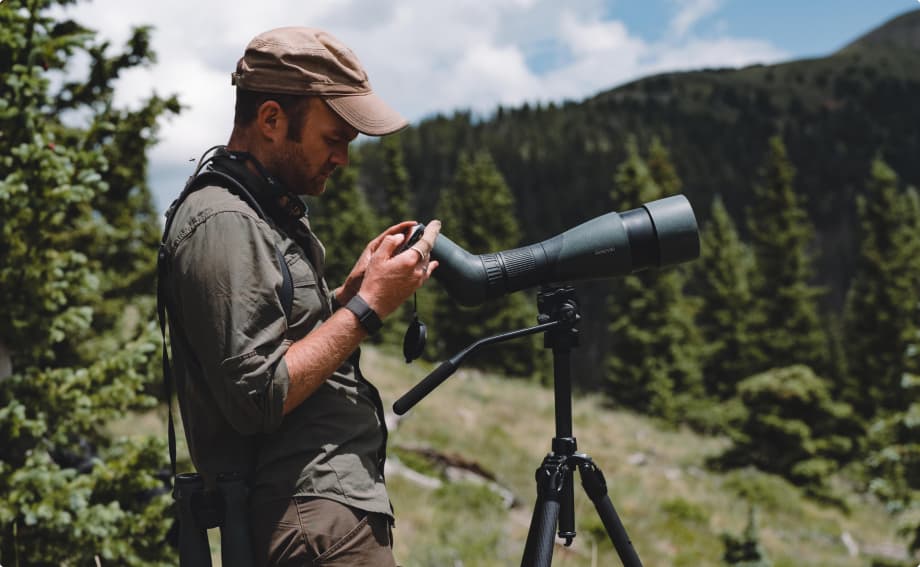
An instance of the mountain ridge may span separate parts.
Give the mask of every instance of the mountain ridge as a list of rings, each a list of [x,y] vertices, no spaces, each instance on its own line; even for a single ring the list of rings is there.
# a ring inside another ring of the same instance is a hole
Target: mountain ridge
[[[904,13],[891,19],[870,31],[864,34],[841,49],[838,53],[860,49],[873,48],[906,49],[920,52],[920,8]]]
[[[856,46],[827,56],[733,69],[709,69],[658,74],[598,93],[581,101],[498,108],[492,117],[481,121],[468,111],[430,118],[403,131],[398,138],[416,197],[415,208],[419,218],[434,218],[441,191],[450,187],[460,154],[488,150],[515,197],[515,213],[524,232],[522,244],[541,241],[613,208],[614,174],[626,156],[626,141],[633,136],[643,151],[656,137],[668,148],[683,189],[702,225],[707,221],[712,200],[719,195],[746,239],[746,224],[743,220],[772,136],[782,136],[796,171],[795,186],[816,229],[815,252],[816,284],[825,287],[824,309],[831,314],[842,308],[858,255],[857,197],[864,192],[872,161],[880,156],[899,176],[903,185],[920,186],[920,106],[913,101],[920,90],[920,71],[914,50],[876,46],[876,41],[907,25],[917,25],[917,10],[882,24],[852,43]],[[587,377],[603,366],[608,332],[605,316],[597,316],[585,323],[589,343],[578,373]],[[361,147],[361,182],[378,203],[382,200],[383,156],[381,146],[371,143]],[[606,282],[583,282],[582,307],[586,313],[605,314],[609,291]],[[445,226],[442,231],[449,236],[453,227]]]

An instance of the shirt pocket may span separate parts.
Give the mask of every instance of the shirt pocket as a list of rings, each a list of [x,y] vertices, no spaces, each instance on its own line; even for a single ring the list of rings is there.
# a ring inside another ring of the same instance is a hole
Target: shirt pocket
[[[298,254],[292,254],[285,257],[292,278],[293,288],[293,298],[287,338],[296,340],[307,334],[323,320],[327,311],[326,300],[317,279],[315,271],[306,259]]]

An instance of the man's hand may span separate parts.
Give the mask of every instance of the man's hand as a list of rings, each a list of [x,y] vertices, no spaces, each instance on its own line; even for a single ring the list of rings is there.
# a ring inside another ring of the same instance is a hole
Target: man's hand
[[[416,224],[411,221],[398,224],[389,228],[368,244],[347,280],[353,291],[346,298],[343,294],[344,286],[336,291],[338,301],[344,305],[359,291],[363,299],[383,318],[392,312],[426,281],[437,266],[437,262],[428,262],[428,257],[440,229],[440,221],[434,220],[428,224],[421,239],[412,248],[401,253],[396,253],[397,248],[405,240],[407,231]],[[289,387],[284,400],[284,415],[288,414],[314,392],[354,350],[366,336],[355,318],[345,309],[340,309],[327,321],[290,346],[284,357],[290,377]]]
[[[418,224],[414,221],[405,221],[388,228],[370,242],[365,248],[341,287],[335,291],[336,299],[340,305],[344,305],[356,294],[360,288],[364,279],[366,270],[372,255],[377,250],[384,239],[389,236],[408,232],[410,228]]]
[[[403,253],[395,253],[406,237],[405,231],[385,234],[375,249],[370,255],[359,290],[361,295],[370,306],[383,318],[390,314],[415,292],[432,274],[438,263],[429,261],[430,253],[441,227],[440,221],[432,220],[426,227],[420,240]]]

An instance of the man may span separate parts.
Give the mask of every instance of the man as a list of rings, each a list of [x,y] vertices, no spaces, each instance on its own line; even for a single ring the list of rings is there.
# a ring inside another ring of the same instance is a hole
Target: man
[[[369,243],[342,286],[330,293],[323,278],[324,249],[310,230],[295,194],[320,195],[331,172],[348,164],[348,144],[360,133],[381,137],[405,127],[407,122],[373,93],[358,58],[326,31],[304,28],[280,28],[252,39],[231,78],[237,89],[236,121],[227,147],[218,151],[210,167],[239,180],[258,203],[252,204],[225,185],[210,184],[189,193],[173,212],[165,240],[169,271],[165,283],[177,388],[191,459],[209,487],[221,474],[243,474],[250,484],[250,530],[256,565],[394,565],[391,536],[392,512],[383,479],[386,433],[379,394],[360,372],[357,349],[361,341],[428,279],[437,264],[428,258],[441,224],[432,220],[421,240],[404,252],[397,251],[413,221],[392,226]]]

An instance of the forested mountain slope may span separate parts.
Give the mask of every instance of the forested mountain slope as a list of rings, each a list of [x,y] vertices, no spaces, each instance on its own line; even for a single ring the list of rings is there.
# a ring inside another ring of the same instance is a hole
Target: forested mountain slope
[[[920,9],[894,19],[827,57],[734,69],[712,69],[655,75],[600,93],[584,101],[500,109],[484,120],[463,112],[428,119],[399,136],[421,218],[432,216],[440,191],[448,185],[461,152],[488,149],[516,197],[517,211],[527,242],[545,238],[598,214],[610,205],[614,171],[625,157],[625,138],[634,134],[643,148],[656,136],[668,148],[685,192],[702,220],[708,216],[712,197],[720,194],[732,216],[739,219],[748,204],[751,187],[772,135],[781,135],[797,170],[796,188],[807,200],[808,210],[817,229],[820,283],[830,286],[827,304],[839,307],[852,273],[854,256],[855,196],[862,191],[873,157],[882,156],[907,184],[920,183],[920,106],[915,101],[920,88],[920,65],[916,64],[920,31]],[[363,178],[372,192],[378,184],[382,161],[378,145],[364,146]]]

